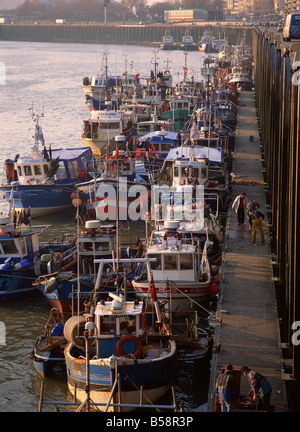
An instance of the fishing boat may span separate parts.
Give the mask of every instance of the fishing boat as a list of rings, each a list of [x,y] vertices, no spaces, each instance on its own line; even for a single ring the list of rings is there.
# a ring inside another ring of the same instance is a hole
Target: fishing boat
[[[188,184],[191,189],[198,185],[203,185],[204,189],[205,202],[210,205],[213,212],[218,213],[228,210],[227,209],[232,187],[230,177],[225,162],[224,149],[215,145],[214,141],[218,142],[216,138],[205,138],[200,136],[199,139],[195,139],[195,145],[192,146],[187,144],[176,148],[171,149],[166,158],[166,164],[171,163],[175,172],[174,181],[184,189]]]
[[[115,240],[116,231],[114,226],[102,226],[99,220],[91,220],[86,222],[84,229],[80,231],[77,242],[77,245],[64,252],[62,258],[63,264],[59,271],[54,271],[49,274],[43,275],[36,277],[33,286],[41,292],[46,298],[51,307],[54,308],[65,317],[69,316],[79,308],[80,311],[84,310],[84,302],[88,300],[94,287],[95,278],[97,273],[97,267],[94,263],[95,258],[111,258],[116,249]],[[106,283],[111,290],[111,285],[107,284],[110,274],[108,271],[103,279],[104,287]],[[103,295],[108,295],[106,291]]]
[[[52,308],[45,326],[44,331],[37,339],[31,354],[30,357],[38,374],[44,378],[48,377],[57,365],[63,366],[58,371],[59,374],[65,373],[65,360],[63,352],[67,342],[63,334],[64,322],[64,318],[60,312],[56,309]]]
[[[52,149],[46,150],[43,134],[39,122],[40,116],[32,114],[36,124],[35,127],[34,144],[29,155],[23,156],[17,155],[14,160],[8,159],[5,162],[5,169],[6,177],[0,186],[0,190],[4,199],[8,201],[13,190],[14,209],[19,212],[29,212],[32,218],[38,217],[65,210],[72,206],[70,195],[74,189],[76,184],[88,177],[89,173],[93,170],[94,160],[91,150],[84,148],[58,149]],[[40,151],[40,143],[45,147]]]
[[[113,109],[117,107],[120,103],[120,99],[118,94],[116,90],[116,86],[119,85],[121,89],[121,77],[108,77],[104,75],[93,76],[90,80],[87,76],[83,80],[83,86],[86,98],[85,102],[90,111],[95,110],[102,110],[106,108],[105,103],[107,100],[111,100]]]
[[[167,131],[174,132],[175,126],[174,128],[174,123],[170,118],[167,120],[159,120],[157,115],[156,114],[152,114],[150,120],[146,121],[139,121],[136,125],[136,136],[139,137],[152,133],[154,133],[158,131],[166,130]]]
[[[108,74],[107,53],[102,53],[102,66],[98,73],[90,78],[85,76],[83,79],[83,89],[85,94],[86,102],[87,107],[91,110],[102,110],[106,108],[106,101],[110,100],[112,105],[112,109],[116,109],[120,104],[121,98],[122,78],[121,76],[112,75]]]
[[[228,47],[228,42],[226,38],[224,37],[222,40],[219,36],[219,39],[215,39],[214,37],[213,44],[213,48],[216,53],[218,53],[227,49]]]
[[[85,209],[90,215],[94,215],[100,220],[116,220],[117,196],[119,209],[118,216],[120,220],[128,220],[128,207],[136,198],[137,192],[142,193],[144,199],[147,201],[149,196],[148,191],[150,188],[149,174],[145,167],[144,162],[142,163],[134,157],[134,153],[128,148],[131,147],[123,135],[115,137],[116,149],[110,156],[107,152],[104,164],[104,168],[99,175],[90,181],[79,184],[77,188],[77,194]],[[134,189],[136,193],[130,194]]]
[[[150,174],[153,173],[154,179],[161,168],[167,155],[171,148],[178,145],[180,141],[180,134],[177,132],[173,132],[163,129],[155,132],[151,132],[145,135],[140,137],[137,142],[136,149],[136,159],[140,159],[144,160],[147,168]]]
[[[212,34],[211,29],[207,28],[206,28],[203,35],[200,40],[199,45],[198,43],[198,48],[200,52],[210,53],[215,52],[213,42],[214,42],[214,38]]]
[[[178,131],[184,128],[185,124],[189,119],[192,113],[192,106],[191,101],[189,97],[184,97],[180,94],[172,96],[172,97],[168,103],[168,110],[165,109],[162,113],[159,114],[159,120],[172,120],[174,123],[174,130]]]
[[[186,51],[193,51],[197,50],[197,45],[198,44],[194,43],[192,35],[190,29],[187,29],[183,36],[181,46],[180,44],[181,49],[185,50]]]
[[[152,273],[158,301],[169,301],[172,312],[184,313],[189,311],[205,298],[208,294],[208,290],[211,283],[210,267],[207,256],[208,241],[204,246],[203,250],[200,257],[200,251],[193,242],[187,242],[182,239],[180,234],[177,230],[178,226],[178,221],[171,220],[165,228],[161,242],[158,241],[158,237],[152,233],[145,250],[146,257],[157,260],[143,266],[139,266],[136,271],[136,275],[131,282],[138,298],[147,298]]]
[[[165,231],[170,220],[177,221],[176,229],[182,240],[187,241],[194,240],[202,250],[206,241],[209,240],[209,246],[207,249],[207,254],[208,258],[220,256],[220,245],[224,240],[218,214],[219,208],[219,197],[217,193],[213,193],[204,188],[208,178],[208,160],[205,155],[200,153],[200,157],[189,158],[171,159],[176,153],[172,149],[166,159],[166,163],[172,161],[169,177],[171,181],[170,187],[160,191],[160,199],[157,205],[154,197],[155,206],[154,204],[152,215],[153,234],[159,242],[162,242]],[[190,153],[195,152],[195,148],[189,148]],[[215,213],[211,210],[215,208]]]
[[[160,50],[173,50],[178,49],[180,48],[178,44],[175,43],[173,37],[169,31],[167,29],[163,37],[163,40],[160,46],[159,47]]]
[[[111,109],[111,101],[107,101],[107,109],[95,111],[92,111],[90,119],[84,121],[83,126],[83,130],[81,135],[81,139],[85,146],[90,147],[95,157],[98,158],[105,154],[107,150],[111,151],[114,150],[115,137],[122,134],[129,138],[133,132],[134,118],[132,110],[128,114],[123,110],[115,110]]]
[[[0,215],[0,302],[5,301],[12,300],[37,291],[35,286],[32,285],[38,274],[51,272],[52,269],[59,265],[60,259],[60,255],[63,245],[55,242],[49,243],[44,243],[40,241],[40,234],[49,228],[49,225],[43,225],[31,226],[30,222],[30,218],[27,214],[14,212],[12,208],[13,204],[13,200],[11,195],[10,208],[7,216]],[[52,260],[49,259],[49,265],[40,266],[40,256],[45,255],[52,257]]]
[[[96,407],[103,411],[131,411],[139,406],[141,402],[146,401],[150,404],[154,403],[168,392],[173,382],[176,347],[176,343],[166,335],[159,335],[148,333],[143,303],[138,300],[129,301],[117,292],[109,294],[110,299],[101,301],[96,303],[90,314],[71,317],[64,326],[64,334],[68,342],[64,352],[66,362],[68,386],[71,393],[76,395],[77,400],[81,401],[83,406],[87,403],[91,408]],[[101,279],[101,272],[106,260],[101,261],[100,265],[95,290]],[[77,332],[85,338],[77,337]]]
[[[252,90],[253,86],[253,80],[250,78],[249,73],[235,71],[230,75],[229,84],[234,86],[238,89],[243,90],[248,90],[248,91]]]

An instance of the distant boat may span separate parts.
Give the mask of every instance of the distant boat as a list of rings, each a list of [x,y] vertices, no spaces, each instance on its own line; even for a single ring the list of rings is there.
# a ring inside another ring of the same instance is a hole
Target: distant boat
[[[198,47],[196,43],[194,43],[192,35],[190,30],[188,29],[187,29],[182,39],[181,48],[182,49],[188,51],[193,51],[198,49]]]
[[[9,200],[13,189],[14,209],[19,212],[30,212],[31,217],[39,217],[64,210],[72,206],[70,195],[74,189],[76,184],[88,177],[88,173],[93,171],[94,159],[91,149],[83,148],[59,149],[52,149],[46,150],[44,139],[41,128],[39,124],[39,115],[35,115],[34,119],[36,123],[35,130],[35,141],[30,154],[25,156],[21,156],[17,155],[14,160],[8,159],[5,162],[6,182],[0,185],[0,191],[5,200]],[[41,152],[39,146],[40,142],[44,147]]]
[[[180,47],[176,42],[175,44],[173,37],[169,31],[167,29],[164,36],[163,35],[163,40],[160,46],[159,47],[160,50],[172,50],[179,49]]]
[[[253,80],[250,78],[248,73],[240,72],[234,72],[230,75],[229,84],[234,86],[238,89],[247,90],[247,91],[251,91],[253,87]]]
[[[214,38],[210,29],[208,28],[206,29],[205,30],[203,36],[202,36],[198,45],[198,48],[200,52],[210,53],[215,52],[213,45]]]
[[[228,47],[228,41],[224,38],[225,39],[218,38],[220,39],[215,39],[215,38],[212,34],[211,29],[207,28],[204,32],[203,36],[202,36],[198,45],[199,50],[200,52],[211,53],[219,53],[219,52],[227,49]]]

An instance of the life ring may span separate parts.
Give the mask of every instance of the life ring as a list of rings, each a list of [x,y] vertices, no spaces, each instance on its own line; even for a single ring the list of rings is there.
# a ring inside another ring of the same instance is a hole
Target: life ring
[[[174,237],[175,236],[178,241],[181,240],[181,234],[179,232],[175,231],[166,231],[164,234],[163,240],[166,241],[168,236],[169,235]]]
[[[155,76],[152,76],[150,80],[153,84],[154,82],[155,84],[156,80]]]
[[[169,74],[170,76],[170,71],[169,70],[165,70],[164,73],[164,75],[168,76]]]
[[[136,357],[134,358],[138,358],[141,355],[142,351],[142,343],[140,339],[133,335],[129,334],[122,337],[121,337],[116,346],[116,349],[118,356],[126,356],[126,355],[123,351],[123,344],[128,341],[133,341],[136,345],[136,351],[132,354]]]

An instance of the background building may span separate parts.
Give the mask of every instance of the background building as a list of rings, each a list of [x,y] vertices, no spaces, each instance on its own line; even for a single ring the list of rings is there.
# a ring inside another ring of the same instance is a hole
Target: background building
[[[164,13],[164,21],[167,23],[180,22],[184,21],[185,22],[199,21],[203,21],[207,20],[208,16],[208,11],[203,9],[179,9],[175,10],[165,10]]]

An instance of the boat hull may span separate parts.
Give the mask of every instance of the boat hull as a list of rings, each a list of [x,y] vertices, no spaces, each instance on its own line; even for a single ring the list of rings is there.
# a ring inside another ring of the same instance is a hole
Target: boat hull
[[[88,138],[83,135],[81,137],[81,141],[83,142],[86,147],[90,147],[95,158],[99,158],[102,156],[106,153],[106,149],[109,144],[110,148],[110,152],[111,151],[115,149],[115,143],[116,145],[114,138],[122,132],[119,131],[114,133],[110,131],[109,137],[108,135],[100,134],[98,139],[94,139]]]
[[[94,288],[94,284],[84,283],[81,279],[80,284],[79,296],[77,289],[77,280],[74,279],[73,281],[60,281],[57,288],[47,292],[46,288],[46,284],[41,284],[36,287],[45,297],[52,308],[55,308],[66,317],[72,314],[72,310],[77,312],[78,308],[78,298],[79,300],[79,308],[82,312],[84,309],[84,304],[89,298]],[[101,298],[106,299],[110,290],[107,287],[106,291],[101,292]],[[111,291],[116,288],[112,285]]]
[[[169,353],[163,357],[138,359],[131,359],[124,357],[118,357],[114,354],[108,358],[91,359],[89,363],[90,375],[90,397],[93,403],[104,404],[97,407],[102,411],[104,411],[109,400],[116,376],[119,375],[119,380],[121,387],[121,404],[132,404],[139,405],[141,396],[140,387],[143,386],[143,396],[144,403],[149,404],[153,403],[159,399],[167,393],[173,383],[176,346],[175,342],[171,340],[171,348]],[[85,391],[86,379],[86,360],[73,357],[72,352],[72,344],[68,344],[65,350],[65,355],[67,371],[67,379],[70,392],[74,395],[76,388],[76,397],[79,401],[84,402],[87,396]],[[138,407],[120,407],[121,412],[132,411]],[[112,399],[111,403],[118,403],[118,392],[116,392]],[[117,411],[116,407],[110,406],[109,411]]]
[[[185,312],[190,309],[197,306],[197,303],[202,301],[208,295],[208,291],[211,281],[209,280],[205,282],[193,282],[185,281],[175,282],[175,286],[173,283],[171,290],[167,285],[167,281],[155,281],[155,286],[157,298],[160,301],[171,301],[172,311],[181,312]],[[138,281],[133,280],[132,285],[138,298],[147,298],[149,291],[149,281]],[[171,285],[173,281],[169,281]]]
[[[36,290],[32,283],[36,277],[34,270],[31,267],[30,269],[18,270],[8,270],[10,269],[0,271],[0,302],[13,300],[30,294]]]
[[[72,207],[71,194],[75,187],[75,184],[53,185],[43,185],[40,184],[36,185],[1,185],[0,190],[5,200],[9,200],[10,198],[12,186],[14,193],[14,205],[15,211],[20,212],[23,210],[28,212],[30,207],[30,216],[33,218],[51,214],[62,211]]]

